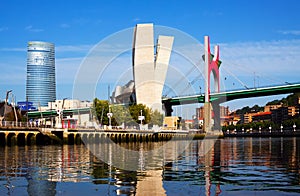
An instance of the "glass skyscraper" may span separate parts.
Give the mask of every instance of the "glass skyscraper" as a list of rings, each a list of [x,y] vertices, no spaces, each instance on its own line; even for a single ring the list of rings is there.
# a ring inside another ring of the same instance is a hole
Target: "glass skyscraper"
[[[55,53],[54,44],[46,42],[34,41],[29,41],[27,48],[27,70],[26,93],[26,97],[27,101],[32,102],[36,106],[48,106],[48,102],[52,102],[56,100],[56,94],[55,59]]]

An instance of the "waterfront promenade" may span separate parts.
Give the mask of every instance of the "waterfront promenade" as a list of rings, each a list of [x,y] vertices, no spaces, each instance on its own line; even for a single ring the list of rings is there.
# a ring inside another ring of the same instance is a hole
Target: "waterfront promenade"
[[[117,143],[126,142],[147,142],[168,141],[172,139],[180,140],[203,139],[211,136],[220,138],[227,137],[300,137],[300,130],[295,129],[287,130],[260,131],[262,132],[253,130],[252,132],[224,132],[224,134],[220,132],[213,134],[206,134],[197,130],[148,130],[126,129],[97,129],[89,127],[67,128],[55,128],[39,126],[34,126],[34,124],[24,123],[18,123],[18,127],[14,122],[5,122],[0,128],[0,145],[2,146],[9,145],[7,146],[17,145],[21,146],[26,145],[37,145],[60,144],[81,144],[85,141],[96,143],[108,138]]]
[[[97,129],[89,127],[67,128],[55,128],[38,126],[34,126],[34,124],[22,123],[18,123],[18,127],[17,125],[11,122],[7,123],[4,123],[8,126],[0,126],[0,145],[4,146],[7,145],[29,145],[66,144],[79,144],[84,143],[81,141],[87,141],[95,143],[99,142],[103,139],[109,138],[113,141],[117,143],[124,142],[148,142],[167,141],[172,139],[181,140],[202,139],[208,135],[198,132],[192,132],[185,130],[157,130],[159,131],[151,130],[123,129]],[[221,133],[216,136],[222,137]]]

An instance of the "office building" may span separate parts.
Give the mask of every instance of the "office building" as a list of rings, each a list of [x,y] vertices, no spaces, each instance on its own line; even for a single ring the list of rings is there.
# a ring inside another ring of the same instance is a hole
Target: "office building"
[[[49,102],[56,101],[56,88],[55,65],[55,55],[54,44],[46,42],[34,41],[29,41],[27,48],[27,69],[26,92],[26,101],[32,102],[34,106],[38,107],[43,106],[47,106]]]

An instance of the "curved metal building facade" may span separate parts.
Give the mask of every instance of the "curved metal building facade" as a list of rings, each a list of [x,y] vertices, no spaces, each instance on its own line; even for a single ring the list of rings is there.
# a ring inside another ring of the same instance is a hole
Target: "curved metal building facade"
[[[52,102],[56,100],[56,88],[55,65],[55,48],[54,44],[46,42],[34,41],[29,41],[27,48],[27,70],[26,91],[26,95],[27,101],[33,102],[34,106],[47,106],[48,102]]]

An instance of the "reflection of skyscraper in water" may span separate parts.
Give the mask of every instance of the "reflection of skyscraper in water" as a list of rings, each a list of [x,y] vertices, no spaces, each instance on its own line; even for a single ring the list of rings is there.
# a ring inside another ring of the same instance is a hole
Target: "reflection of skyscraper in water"
[[[33,102],[34,106],[47,106],[49,102],[55,101],[56,97],[56,90],[55,67],[55,55],[54,44],[46,42],[34,41],[29,41],[27,48],[27,72],[26,91],[26,95],[27,101]]]
[[[36,195],[51,196],[55,196],[56,194],[56,186],[57,182],[50,181],[46,180],[40,180],[37,178],[29,178],[28,180],[28,184],[27,189],[28,195]],[[34,174],[33,172],[32,174]]]

